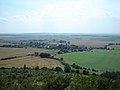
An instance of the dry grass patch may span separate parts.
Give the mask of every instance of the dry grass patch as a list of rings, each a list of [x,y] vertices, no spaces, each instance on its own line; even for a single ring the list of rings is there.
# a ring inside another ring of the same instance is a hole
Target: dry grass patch
[[[9,60],[1,60],[0,63],[0,67],[10,67],[8,68],[17,67],[23,67],[25,65],[28,67],[35,68],[37,66],[41,67],[40,68],[44,67],[51,68],[59,67],[63,68],[64,67],[59,61],[51,59],[45,58],[36,57],[32,56],[24,56],[26,57],[22,57]]]

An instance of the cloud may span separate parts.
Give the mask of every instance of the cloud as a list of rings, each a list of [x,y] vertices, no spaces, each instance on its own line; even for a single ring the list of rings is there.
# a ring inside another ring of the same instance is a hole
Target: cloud
[[[115,22],[117,21],[110,18],[120,18],[120,13],[118,12],[120,8],[119,4],[117,3],[112,4],[107,4],[108,2],[104,0],[63,0],[59,1],[55,0],[51,0],[51,2],[48,0],[44,1],[40,0],[31,1],[27,0],[24,1],[24,7],[20,8],[20,4],[18,9],[18,6],[17,8],[18,10],[13,13],[7,14],[1,17],[0,22],[1,23],[5,22],[4,23],[2,27],[2,29],[6,29],[6,31],[8,31],[12,30],[12,32],[16,32],[14,31],[19,30],[21,31],[17,31],[18,32],[22,31],[25,32],[91,32],[90,30],[88,29],[94,29],[92,32],[93,32],[100,26],[110,24],[107,22],[104,23],[104,19],[106,19],[106,18]],[[96,23],[96,26],[94,26],[94,23]],[[103,20],[99,22],[99,20]],[[27,8],[31,7],[30,8],[30,9]],[[104,29],[104,28],[105,27],[101,28]],[[19,29],[23,29],[21,30]]]

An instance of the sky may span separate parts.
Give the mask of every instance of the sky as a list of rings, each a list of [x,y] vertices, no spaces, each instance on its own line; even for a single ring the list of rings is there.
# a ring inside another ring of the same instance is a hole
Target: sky
[[[5,33],[96,33],[114,34],[120,34],[120,0],[0,0],[0,34]]]

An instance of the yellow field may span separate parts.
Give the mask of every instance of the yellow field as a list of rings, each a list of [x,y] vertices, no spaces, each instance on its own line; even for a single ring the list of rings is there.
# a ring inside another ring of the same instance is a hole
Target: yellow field
[[[38,53],[43,52],[44,52],[52,54],[56,54],[58,52],[54,50],[51,50],[40,49],[32,48],[27,48],[29,49],[21,48],[0,48],[0,59],[5,58],[17,56],[23,56],[21,57],[20,57],[12,59],[4,60],[0,60],[0,67],[8,67],[10,68],[14,66],[15,67],[23,67],[24,65],[24,63],[27,67],[31,67],[33,68],[37,66],[41,67],[40,68],[44,67],[53,68],[58,66],[62,68],[63,68],[63,66],[59,61],[51,59],[45,58],[36,57],[32,56],[27,56],[25,55],[31,54],[35,52],[40,52]]]
[[[56,66],[63,68],[64,67],[59,61],[51,59],[43,58],[32,56],[24,56],[26,57],[22,57],[8,60],[1,60],[0,63],[0,67],[9,67],[10,68],[14,66],[15,67],[23,67],[24,65],[24,64],[28,67],[35,68],[33,67],[39,66],[40,68],[44,67],[51,68],[58,67]]]
[[[18,56],[25,56],[29,54],[31,54],[37,52],[46,52],[51,54],[55,54],[58,52],[54,50],[55,51],[51,50],[40,49],[34,48],[26,48],[28,49],[22,48],[4,48],[0,47],[0,59],[3,58],[11,57]]]

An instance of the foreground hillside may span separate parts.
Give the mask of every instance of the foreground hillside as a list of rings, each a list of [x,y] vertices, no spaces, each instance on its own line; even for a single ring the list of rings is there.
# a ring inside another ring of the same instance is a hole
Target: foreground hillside
[[[13,68],[9,69],[1,68],[0,71],[0,90],[120,90],[120,73],[106,73],[100,76],[92,75],[85,75],[77,73],[67,73],[63,71],[56,71],[48,69],[44,70],[45,69],[35,69],[23,68],[19,69],[17,68]],[[115,77],[112,77],[113,76]]]
[[[94,68],[105,71],[120,71],[120,51],[118,50],[92,50],[94,51],[89,51],[79,52],[69,53],[58,55],[56,56],[59,58],[63,58],[65,63],[67,63],[71,64],[75,63],[79,65],[87,67]]]

